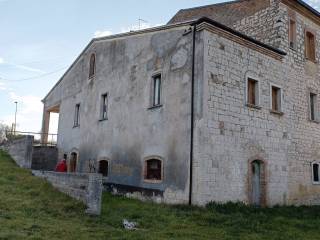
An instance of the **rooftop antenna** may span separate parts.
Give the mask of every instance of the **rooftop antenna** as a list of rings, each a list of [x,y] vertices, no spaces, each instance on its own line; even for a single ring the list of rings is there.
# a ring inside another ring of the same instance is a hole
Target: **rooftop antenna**
[[[139,30],[141,30],[141,24],[144,23],[149,23],[147,21],[140,18],[138,19],[139,23]]]

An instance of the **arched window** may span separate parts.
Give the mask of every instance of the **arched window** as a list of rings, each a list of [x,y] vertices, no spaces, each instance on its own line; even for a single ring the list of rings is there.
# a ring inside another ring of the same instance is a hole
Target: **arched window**
[[[314,162],[313,164],[312,162],[312,175],[313,183],[316,184],[320,184],[320,171],[319,173],[320,167],[319,169],[320,165],[318,162]]]
[[[89,78],[93,78],[95,75],[96,59],[96,57],[94,53],[93,54],[92,53],[90,57],[89,72]]]
[[[99,163],[99,173],[103,175],[105,177],[109,176],[108,175],[109,164],[107,160],[100,160]]]
[[[158,159],[149,159],[145,161],[145,165],[144,178],[146,180],[157,181],[161,181],[162,179],[162,161]]]

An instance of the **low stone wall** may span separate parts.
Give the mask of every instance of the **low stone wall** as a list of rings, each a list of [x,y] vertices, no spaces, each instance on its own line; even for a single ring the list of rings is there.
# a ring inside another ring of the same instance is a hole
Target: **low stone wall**
[[[48,146],[34,146],[33,149],[32,160],[32,164],[31,168],[34,170],[54,171],[58,160],[58,150],[56,147]]]
[[[87,205],[88,209],[85,211],[89,214],[96,215],[100,215],[101,211],[102,193],[102,174],[91,174],[69,173],[62,173],[43,171],[39,171],[35,170],[32,171],[33,175],[46,179],[49,182],[56,188],[60,191],[74,198],[83,202]]]
[[[24,136],[20,138],[15,140],[11,140],[0,146],[0,150],[1,149],[9,153],[10,155],[20,167],[30,169],[32,164],[33,145],[34,137],[32,136]]]

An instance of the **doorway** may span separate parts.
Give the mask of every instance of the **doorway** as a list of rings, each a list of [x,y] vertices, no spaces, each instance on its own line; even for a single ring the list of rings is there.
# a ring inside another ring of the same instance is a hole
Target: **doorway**
[[[264,206],[265,204],[265,177],[265,167],[263,161],[257,160],[255,160],[251,162],[251,182],[250,186],[251,200],[251,204],[255,205],[256,206]]]
[[[72,152],[70,156],[69,171],[70,172],[76,172],[77,163],[78,155],[77,153],[73,152]]]

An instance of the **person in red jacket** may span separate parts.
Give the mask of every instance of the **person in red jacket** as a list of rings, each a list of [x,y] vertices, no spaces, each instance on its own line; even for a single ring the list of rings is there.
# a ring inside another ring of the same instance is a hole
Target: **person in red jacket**
[[[58,162],[58,164],[56,166],[55,171],[58,172],[67,172],[67,165],[66,160],[67,156],[65,153],[64,156],[62,160]]]

